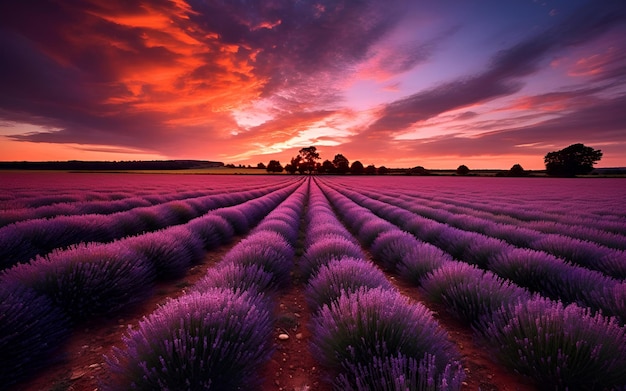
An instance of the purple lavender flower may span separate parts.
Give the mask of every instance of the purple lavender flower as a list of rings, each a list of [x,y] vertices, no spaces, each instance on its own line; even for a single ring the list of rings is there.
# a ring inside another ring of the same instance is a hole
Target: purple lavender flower
[[[325,237],[308,247],[300,260],[300,270],[304,279],[307,280],[322,266],[335,259],[340,259],[346,256],[356,258],[364,259],[365,255],[359,246],[347,239],[335,236],[333,237]]]
[[[3,280],[0,286],[0,353],[0,382],[3,388],[11,385],[27,376],[51,361],[53,351],[65,340],[69,333],[70,325],[69,320],[60,308],[56,307],[48,298],[20,285]]]
[[[396,230],[398,229],[398,227],[382,219],[372,215],[361,225],[356,226],[352,226],[353,229],[356,228],[358,229],[357,237],[362,244],[367,247],[371,246],[376,239],[379,235],[385,232]]]
[[[452,261],[452,257],[435,246],[428,243],[418,242],[419,243],[406,251],[402,256],[396,267],[398,275],[403,279],[415,285],[421,285],[423,278],[438,268],[447,263]]]
[[[38,258],[27,264],[21,264],[5,272],[1,277],[0,284],[21,284],[47,297],[57,306],[64,309],[72,319],[84,319],[93,315],[111,313],[139,301],[149,294],[155,277],[155,271],[145,258],[119,242],[108,244],[83,244],[64,250],[54,251],[45,258]]]
[[[211,213],[192,220],[185,226],[198,237],[199,237],[203,244],[205,250],[211,250],[216,248],[219,246],[230,242],[235,234],[234,229],[228,221],[222,217]]]
[[[529,292],[513,284],[509,281],[500,278],[491,273],[463,263],[449,262],[425,277],[422,283],[422,288],[430,299],[436,302],[444,303],[449,311],[458,318],[473,325],[478,324],[483,317],[489,316],[501,307],[514,304],[521,300],[528,300],[531,296]]]
[[[243,240],[227,253],[221,262],[243,265],[258,265],[273,276],[272,284],[278,288],[286,287],[290,281],[290,274],[293,268],[294,250],[280,234],[269,231],[260,231],[247,237]]]
[[[393,289],[386,277],[374,264],[366,260],[347,257],[330,261],[327,265],[322,265],[319,269],[309,281],[306,290],[306,300],[310,308],[316,310],[325,305],[329,304],[340,296],[344,292],[353,292],[362,287],[375,288],[380,287],[388,290]]]
[[[397,266],[412,249],[419,246],[420,242],[412,235],[397,228],[395,229],[381,233],[374,241],[370,249],[377,262],[380,262],[383,267],[393,271],[396,270]]]
[[[344,362],[340,373],[336,378],[334,382],[335,389],[349,391],[392,390],[447,391],[460,390],[465,376],[463,369],[459,362],[454,361],[450,363],[442,370],[435,365],[435,356],[426,353],[422,359],[408,357],[402,354],[395,356],[373,356],[367,364],[360,363]]]
[[[221,208],[214,211],[213,214],[222,217],[230,223],[234,230],[235,234],[242,234],[246,232],[250,229],[250,223],[248,219],[242,210],[238,207],[224,207],[226,208]]]
[[[614,318],[605,318],[599,314],[593,315],[589,310],[573,304],[567,306],[544,299],[537,299],[521,302],[512,308],[502,309],[495,314],[492,320],[484,329],[484,335],[497,349],[499,358],[506,364],[520,373],[530,377],[547,389],[623,389],[626,385],[626,336],[624,328],[619,326]]]
[[[452,361],[458,361],[458,354],[444,332],[433,318],[431,312],[420,304],[409,304],[407,300],[396,291],[379,288],[362,288],[354,292],[345,292],[335,301],[319,310],[312,320],[312,353],[322,364],[330,368],[338,368],[348,362],[353,365],[368,364],[373,356],[396,356],[400,354],[417,359],[422,359],[427,352],[435,357],[435,364],[442,372]]]
[[[208,270],[205,277],[195,284],[192,289],[199,292],[204,292],[214,288],[231,289],[234,291],[247,291],[253,294],[271,294],[277,291],[278,287],[275,283],[273,274],[264,270],[261,265],[246,265],[220,262],[217,266]]]
[[[105,358],[114,375],[103,387],[107,390],[132,389],[168,389],[172,390],[189,389],[208,389],[233,390],[239,387],[253,387],[258,385],[257,370],[272,356],[271,337],[273,324],[263,298],[244,292],[234,293],[229,289],[211,289],[202,293],[190,293],[161,307],[140,323],[137,329],[129,331],[129,335],[124,337],[125,349],[114,349],[113,355]]]

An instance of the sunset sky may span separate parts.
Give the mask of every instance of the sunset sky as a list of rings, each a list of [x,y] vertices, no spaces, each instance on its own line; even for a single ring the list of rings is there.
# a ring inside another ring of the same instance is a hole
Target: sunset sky
[[[315,145],[324,159],[332,160],[337,152],[361,163],[399,167],[455,168],[462,163],[472,168],[509,168],[517,162],[527,169],[542,169],[544,154],[580,142],[604,152],[598,167],[626,166],[626,0],[429,0],[329,1],[287,0],[232,1],[188,0],[26,0],[1,2],[0,15],[0,161],[193,159],[212,160],[245,165],[277,159],[285,165],[300,148]]]

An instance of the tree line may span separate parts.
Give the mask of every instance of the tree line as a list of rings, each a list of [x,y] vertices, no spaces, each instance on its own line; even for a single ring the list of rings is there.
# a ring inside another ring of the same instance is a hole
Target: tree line
[[[262,162],[256,166],[272,173],[279,173],[285,171],[291,174],[311,174],[315,173],[326,174],[379,175],[389,174],[390,170],[384,166],[377,167],[373,164],[365,166],[358,160],[351,163],[343,154],[336,154],[332,161],[327,159],[320,163],[321,157],[315,146],[299,149],[298,155],[294,157],[283,167],[278,160],[271,160],[266,167]],[[547,153],[544,158],[544,163],[546,167],[546,172],[549,176],[570,177],[587,174],[593,170],[593,165],[602,158],[602,152],[579,143],[570,145],[564,149]],[[521,177],[530,174],[519,164],[514,164],[509,170],[498,173],[497,176]],[[430,171],[421,166],[418,166],[404,171],[405,175],[431,175]],[[462,164],[455,171],[457,175],[470,175],[471,171],[466,165]]]
[[[310,174],[314,173],[325,174],[334,174],[373,175],[384,175],[390,172],[385,166],[376,167],[372,165],[365,166],[358,160],[351,163],[343,154],[336,154],[332,161],[327,159],[320,163],[321,157],[315,146],[310,147],[302,148],[296,156],[292,158],[290,162],[283,167],[278,160],[271,160],[266,167],[266,171],[273,173],[279,173],[285,171],[291,174],[299,173],[302,174]]]

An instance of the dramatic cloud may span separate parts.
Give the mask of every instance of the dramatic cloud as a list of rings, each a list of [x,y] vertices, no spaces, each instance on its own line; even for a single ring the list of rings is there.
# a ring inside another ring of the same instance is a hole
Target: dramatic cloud
[[[620,0],[597,2],[573,0],[565,7],[547,7],[534,3],[488,8],[447,1],[420,4],[403,1],[249,1],[166,0],[129,2],[121,0],[41,0],[35,8],[26,2],[3,2],[0,7],[0,147],[0,160],[39,159],[32,144],[69,153],[67,159],[111,156],[209,159],[248,164],[272,157],[285,161],[302,146],[317,144],[328,158],[342,152],[351,159],[387,166],[448,165],[461,158],[484,159],[490,165],[494,156],[525,156],[540,165],[545,149],[573,142],[599,143],[614,151],[624,143],[625,122],[619,108],[626,95],[626,5]],[[626,158],[610,160],[626,165]]]

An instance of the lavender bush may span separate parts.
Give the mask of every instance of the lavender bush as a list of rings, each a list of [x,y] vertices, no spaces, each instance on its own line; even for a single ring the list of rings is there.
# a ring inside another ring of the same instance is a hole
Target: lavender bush
[[[321,308],[312,320],[312,353],[325,367],[338,368],[369,366],[373,357],[396,357],[400,355],[420,361],[427,353],[434,357],[435,377],[446,372],[449,364],[457,365],[459,356],[454,347],[432,316],[429,310],[420,304],[409,304],[405,298],[396,291],[392,291],[381,288],[362,288],[354,292],[345,292],[334,302]]]
[[[537,299],[519,303],[515,307],[498,311],[491,322],[484,327],[484,335],[497,349],[498,356],[504,363],[517,371],[534,379],[543,389],[574,390],[609,390],[626,388],[626,337],[624,328],[619,326],[615,320],[598,315],[591,315],[589,310],[573,305],[564,306],[560,303],[542,299]]]
[[[528,300],[531,296],[529,292],[513,284],[509,281],[500,278],[491,273],[463,263],[449,262],[425,277],[422,283],[422,288],[426,294],[432,301],[445,304],[447,310],[460,319],[472,325],[477,325],[484,316],[489,317],[495,311],[504,306],[512,305],[521,300]]]
[[[252,294],[263,294],[267,295],[276,292],[277,287],[274,281],[274,277],[272,273],[265,271],[261,265],[245,265],[221,262],[216,267],[208,269],[207,273],[199,282],[194,285],[192,289],[199,292],[204,292],[214,288],[232,289],[234,291],[246,291]]]
[[[70,323],[68,319],[60,308],[54,306],[48,298],[18,284],[9,284],[3,280],[0,289],[0,353],[0,388],[5,388],[24,378],[51,361],[54,351],[66,338],[69,333]]]
[[[229,222],[233,228],[236,234],[242,234],[248,232],[250,228],[250,222],[246,216],[239,208],[235,207],[227,207],[216,210],[212,213],[223,218]]]
[[[300,260],[300,269],[302,277],[307,280],[322,266],[335,259],[340,259],[344,257],[360,258],[361,259],[366,258],[360,247],[349,240],[342,237],[325,237],[308,247]]]
[[[216,248],[219,246],[230,242],[235,234],[234,229],[228,221],[222,217],[211,213],[206,215],[192,220],[186,225],[188,229],[201,239],[205,250],[211,250]]]
[[[45,258],[38,258],[28,264],[21,264],[4,272],[0,278],[0,284],[20,284],[48,298],[57,306],[63,309],[69,317],[75,320],[85,319],[93,315],[110,313],[141,300],[148,295],[155,279],[155,271],[145,258],[125,245],[116,242],[109,244],[82,244],[63,251],[54,251]]]
[[[397,230],[398,227],[384,220],[372,215],[371,219],[368,218],[362,225],[358,225],[358,232],[356,235],[360,242],[366,247],[370,247],[379,235],[385,232],[390,231]],[[356,226],[351,226],[354,228]]]
[[[452,257],[435,246],[428,243],[418,242],[418,244],[407,251],[401,258],[396,267],[397,273],[401,278],[415,285],[421,285],[423,279],[427,274],[432,272],[446,263],[452,261]]]
[[[402,262],[405,256],[411,252],[416,247],[421,243],[412,235],[396,228],[387,232],[381,233],[374,241],[370,249],[376,261],[380,262],[383,267],[392,271],[396,270],[398,264]]]
[[[247,237],[227,253],[221,262],[228,263],[234,263],[240,265],[258,265],[262,267],[264,271],[272,274],[273,279],[272,284],[278,289],[286,287],[290,281],[290,276],[293,266],[294,250],[280,234],[269,231],[260,231]]]
[[[120,242],[136,251],[152,264],[158,280],[162,280],[178,278],[183,276],[192,264],[199,262],[204,257],[204,252],[202,243],[196,235],[183,226],[175,226],[166,229],[137,236],[124,239]]]
[[[426,353],[422,359],[417,359],[400,354],[396,356],[373,356],[368,364],[346,362],[341,372],[334,381],[334,388],[338,390],[353,391],[387,390],[392,391],[398,390],[433,391],[449,391],[461,389],[464,376],[461,365],[455,362],[448,364],[442,372],[437,368],[434,355]]]
[[[282,220],[274,219],[270,219],[266,218],[251,232],[254,233],[264,231],[273,231],[278,233],[284,237],[288,242],[291,246],[295,246],[298,239],[299,232],[298,229],[298,224],[294,223],[288,223]]]
[[[393,289],[386,277],[373,263],[362,259],[343,257],[343,258],[331,261],[327,264],[320,267],[319,269],[309,281],[305,293],[306,300],[310,308],[316,311],[324,305],[326,305],[337,299],[343,292],[354,292],[362,287],[373,288],[381,287],[388,290]]]
[[[229,289],[210,289],[203,293],[191,293],[169,302],[141,322],[136,330],[130,330],[128,336],[123,337],[125,349],[114,349],[112,356],[105,359],[115,376],[104,385],[103,389],[114,391],[124,389],[195,390],[205,389],[234,390],[240,387],[253,388],[258,385],[258,379],[254,376],[259,368],[272,356],[271,337],[273,326],[269,311],[261,297],[242,292],[235,294]]]
[[[618,316],[623,323],[626,319],[626,290],[621,282],[596,271],[591,270],[568,263],[550,254],[528,249],[512,249],[493,258],[489,264],[491,270],[503,277],[534,292],[538,292],[546,297],[568,303],[576,303],[586,306],[595,311],[600,310],[606,315]]]

